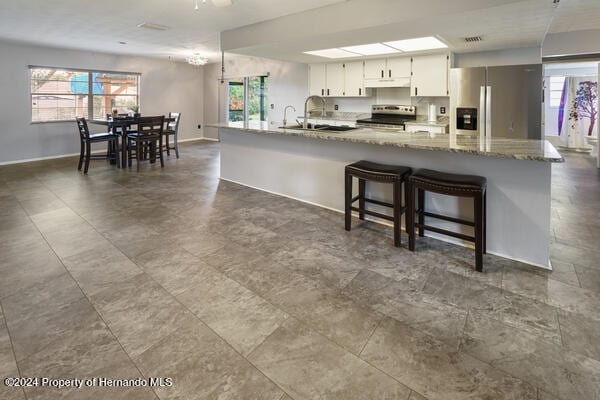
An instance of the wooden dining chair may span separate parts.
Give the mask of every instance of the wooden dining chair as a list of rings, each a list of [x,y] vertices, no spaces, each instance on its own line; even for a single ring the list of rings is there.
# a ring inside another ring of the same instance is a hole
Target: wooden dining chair
[[[89,165],[91,159],[99,159],[116,160],[117,154],[117,150],[118,136],[113,134],[112,132],[90,134],[87,122],[85,118],[81,117],[82,118],[76,118],[80,141],[80,155],[78,165],[78,170],[81,170],[84,165],[84,174],[87,174]],[[107,150],[106,155],[93,155],[91,152],[91,143],[107,142]]]
[[[149,149],[149,160],[153,161],[159,156],[161,167],[164,167],[163,151],[157,151],[162,148],[163,144],[164,116],[150,116],[148,117],[140,117],[137,121],[137,132],[132,132],[127,134],[128,164],[131,168],[133,157],[137,162],[137,169],[139,172],[140,164],[145,158],[146,149]]]
[[[165,137],[165,147],[168,157],[170,154],[170,150],[175,150],[176,158],[179,159],[178,142],[178,132],[179,124],[181,116],[181,113],[177,112],[169,112],[169,118],[175,120],[167,122],[167,128],[162,132]],[[173,136],[174,145],[170,148],[169,139],[170,136]]]

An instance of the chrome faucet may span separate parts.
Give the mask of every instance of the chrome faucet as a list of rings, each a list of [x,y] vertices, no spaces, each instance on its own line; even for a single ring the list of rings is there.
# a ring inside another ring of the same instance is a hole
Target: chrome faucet
[[[326,100],[322,97],[320,96],[312,95],[307,98],[305,102],[304,109],[304,115],[303,128],[307,130],[308,124],[308,102],[312,99],[318,99],[322,101],[322,117],[325,117]]]
[[[283,126],[285,127],[287,123],[287,116],[286,118],[287,109],[289,108],[293,109],[294,112],[296,112],[295,106],[289,105],[284,108]]]

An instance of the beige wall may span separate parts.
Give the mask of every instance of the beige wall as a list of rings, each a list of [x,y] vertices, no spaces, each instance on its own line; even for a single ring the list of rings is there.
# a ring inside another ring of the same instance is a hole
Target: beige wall
[[[0,85],[2,92],[0,99],[0,134],[2,138],[0,145],[0,164],[33,159],[55,157],[79,152],[79,142],[75,122],[60,122],[31,124],[28,65],[33,65],[141,73],[140,97],[141,113],[146,114],[166,114],[170,111],[178,111],[182,113],[180,129],[181,139],[199,138],[203,132],[196,127],[203,122],[203,68],[158,59],[106,54],[35,46],[9,42],[0,42]]]

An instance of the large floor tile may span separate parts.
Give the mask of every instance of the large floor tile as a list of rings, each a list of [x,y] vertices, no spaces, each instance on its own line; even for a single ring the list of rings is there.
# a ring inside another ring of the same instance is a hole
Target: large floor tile
[[[203,271],[197,285],[176,296],[185,305],[199,318],[243,355],[247,355],[267,337],[287,318],[286,314],[251,291],[214,270],[208,268]]]
[[[361,358],[432,400],[446,400],[470,398],[491,399],[536,399],[536,389],[530,385],[447,345],[426,334],[395,320],[387,318],[380,325],[361,354]]]
[[[262,399],[267,400],[279,400],[283,394],[282,390],[237,353],[197,319],[189,319],[180,327],[166,336],[133,360],[145,376],[161,376],[173,378],[174,386],[155,389],[161,400],[174,399],[193,400],[197,399],[246,400]]]
[[[569,349],[592,358],[600,361],[600,342],[598,339],[598,334],[600,331],[600,321],[588,318],[579,314],[574,314],[570,312],[561,310],[559,313],[559,320],[564,346]]]
[[[568,350],[561,346],[543,341],[534,336],[516,330],[506,325],[482,316],[469,315],[462,346],[462,350],[512,375],[520,378],[562,399],[592,399],[600,397],[600,362]]]
[[[290,273],[288,277],[288,283],[280,288],[275,288],[265,295],[267,299],[287,313],[304,322],[322,334],[355,354],[359,353],[381,319],[382,315],[378,312],[368,307],[361,305],[339,291],[315,280],[308,278],[303,275]]]
[[[163,288],[146,274],[141,274],[114,285],[90,297],[92,301],[110,328],[129,355],[133,357],[138,355],[175,330],[185,321],[193,316]]]
[[[290,319],[249,356],[250,361],[268,377],[274,381],[296,400],[311,399],[387,399],[407,399],[411,392],[408,388],[328,340],[297,320]]]

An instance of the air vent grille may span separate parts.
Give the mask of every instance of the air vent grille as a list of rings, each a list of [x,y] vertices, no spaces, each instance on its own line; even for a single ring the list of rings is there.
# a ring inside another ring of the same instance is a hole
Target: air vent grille
[[[137,27],[142,28],[154,30],[163,31],[170,29],[170,27],[158,24],[151,23],[147,22],[143,22],[139,24],[138,23]]]
[[[473,36],[469,37],[465,37],[464,40],[465,42],[470,43],[474,42],[478,42],[482,41],[482,37],[480,36]]]

